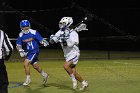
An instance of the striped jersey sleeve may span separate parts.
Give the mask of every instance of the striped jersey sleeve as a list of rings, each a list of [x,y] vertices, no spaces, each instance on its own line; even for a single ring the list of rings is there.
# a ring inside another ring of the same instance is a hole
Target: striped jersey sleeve
[[[6,33],[1,30],[0,31],[0,59],[4,58],[3,57],[3,55],[11,56],[9,55],[11,55],[13,50],[13,46],[10,41]]]
[[[6,33],[4,33],[4,47],[7,53],[10,54],[11,54],[13,50],[13,46],[10,41]]]

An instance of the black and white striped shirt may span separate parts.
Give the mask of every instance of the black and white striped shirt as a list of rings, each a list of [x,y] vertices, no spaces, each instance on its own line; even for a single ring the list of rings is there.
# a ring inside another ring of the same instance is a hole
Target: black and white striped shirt
[[[4,56],[10,56],[11,55],[13,50],[13,46],[10,41],[6,33],[1,30],[0,31],[0,59],[3,59]]]

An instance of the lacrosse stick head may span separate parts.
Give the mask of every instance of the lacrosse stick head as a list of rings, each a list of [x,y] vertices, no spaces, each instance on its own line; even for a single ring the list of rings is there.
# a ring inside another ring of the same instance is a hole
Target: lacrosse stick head
[[[85,30],[89,30],[87,29],[87,25],[85,23],[81,23],[79,26],[74,29],[75,30],[78,32]]]

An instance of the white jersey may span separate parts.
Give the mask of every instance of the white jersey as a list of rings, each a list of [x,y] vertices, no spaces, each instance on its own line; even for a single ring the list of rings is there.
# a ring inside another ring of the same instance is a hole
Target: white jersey
[[[64,57],[65,57],[70,54],[77,53],[81,52],[80,51],[78,46],[79,42],[79,37],[77,32],[73,30],[71,30],[68,36],[68,39],[66,40],[67,44],[67,46],[63,46],[63,44],[60,40],[60,43],[64,53]],[[65,32],[60,30],[55,34],[56,37],[60,37],[61,34]]]

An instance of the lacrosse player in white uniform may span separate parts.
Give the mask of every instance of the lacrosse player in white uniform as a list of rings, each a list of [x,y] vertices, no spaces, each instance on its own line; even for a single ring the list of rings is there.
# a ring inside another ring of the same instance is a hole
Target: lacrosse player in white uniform
[[[73,89],[76,89],[77,87],[77,81],[79,81],[80,82],[82,86],[81,86],[80,90],[84,90],[88,85],[87,81],[82,78],[76,71],[76,65],[79,59],[80,53],[79,47],[78,46],[79,42],[79,38],[78,34],[74,29],[70,29],[70,27],[73,22],[73,21],[72,17],[64,17],[60,20],[59,25],[60,30],[54,35],[51,35],[50,38],[50,43],[56,43],[60,42],[61,45],[64,53],[65,60],[64,64],[64,68],[70,76],[72,80],[73,84]],[[76,30],[79,31],[80,31],[80,29]]]

